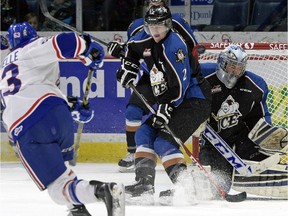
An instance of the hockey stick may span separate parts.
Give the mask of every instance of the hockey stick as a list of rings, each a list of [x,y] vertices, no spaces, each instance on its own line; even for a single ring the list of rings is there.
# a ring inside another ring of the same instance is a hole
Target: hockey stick
[[[43,15],[52,21],[78,34],[83,34],[83,32],[79,31],[75,28],[72,26],[59,20],[54,17],[49,13],[46,0],[38,0],[39,5]],[[77,162],[79,152],[81,136],[82,136],[83,127],[84,123],[79,123],[78,125],[76,138],[74,144],[74,153],[73,160],[69,161],[69,165],[75,166]],[[94,70],[95,69],[90,68],[88,72],[87,81],[83,98],[83,104],[84,106],[88,104],[88,96],[90,89],[92,77]],[[108,47],[108,43],[105,42],[99,39],[92,36],[91,37],[92,39]]]
[[[70,30],[79,34],[83,34],[84,32],[79,31],[74,27],[62,21],[57,19],[54,17],[49,13],[46,0],[38,0],[38,2],[40,6],[41,12],[42,10],[43,15],[52,21]],[[92,36],[91,34],[91,38],[96,41],[106,46],[108,46],[108,43],[107,43],[102,40]]]
[[[77,162],[79,151],[80,146],[80,142],[82,134],[84,123],[81,123],[81,121],[78,125],[76,138],[74,142],[74,152],[73,159],[69,161],[69,163],[71,166],[75,166]],[[83,98],[83,106],[86,106],[88,103],[88,97],[90,90],[92,78],[94,71],[96,71],[96,68],[95,70],[91,68],[90,68],[88,72],[87,81],[85,88],[85,90]]]
[[[203,170],[209,180],[211,184],[213,184],[219,195],[224,199],[229,202],[239,202],[244,201],[247,197],[247,196],[246,192],[242,192],[238,194],[233,195],[229,194],[223,190],[221,186],[215,181],[209,173],[203,166],[198,159],[196,159],[185,145],[174,133],[169,127],[166,123],[165,125],[165,129],[170,133],[173,138],[177,143],[180,146],[184,149],[186,153],[197,165],[201,170]],[[138,91],[135,86],[131,83],[129,86],[150,111],[152,114],[156,114],[156,113],[154,109],[149,103],[144,96],[140,93]]]
[[[281,154],[277,153],[259,162],[255,162],[255,163],[251,165],[247,165],[235,152],[214,130],[209,124],[206,124],[206,128],[203,134],[209,141],[218,151],[240,174],[244,176],[249,176],[260,173],[264,171],[269,167],[276,164],[280,161],[280,155]]]

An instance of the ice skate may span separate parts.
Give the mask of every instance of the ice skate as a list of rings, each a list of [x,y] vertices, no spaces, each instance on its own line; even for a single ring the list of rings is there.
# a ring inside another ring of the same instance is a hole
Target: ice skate
[[[95,186],[95,196],[99,199],[103,200],[106,206],[107,210],[108,216],[124,216],[125,214],[125,196],[124,187],[122,184],[110,183],[105,183],[97,181],[90,181],[91,185]]]
[[[119,170],[119,171],[124,173],[133,172],[135,171],[135,164],[134,153],[128,153],[125,157],[118,162]]]
[[[149,179],[150,178],[141,178],[137,181],[133,185],[125,186],[126,200],[127,203],[137,205],[150,205],[154,204],[154,186]]]
[[[185,206],[189,206],[197,204],[196,196],[195,183],[191,174],[186,170],[182,170],[177,176],[177,180],[173,180],[174,184],[174,185],[173,189],[171,189],[164,191],[160,192],[159,197],[159,203],[163,205]]]
[[[86,205],[73,205],[73,208],[69,210],[69,214],[66,216],[92,216],[88,211],[85,206]]]

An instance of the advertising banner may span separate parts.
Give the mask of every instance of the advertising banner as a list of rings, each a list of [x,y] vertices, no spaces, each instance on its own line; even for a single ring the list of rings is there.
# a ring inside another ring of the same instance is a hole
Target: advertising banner
[[[88,103],[89,102],[91,107],[94,111],[94,118],[88,123],[84,125],[83,133],[124,133],[125,129],[125,108],[131,93],[131,89],[125,89],[116,81],[116,72],[120,65],[120,60],[115,60],[111,59],[109,60],[105,60],[103,67],[94,73],[92,80]],[[83,99],[83,96],[87,79],[88,68],[79,62],[60,62],[60,69],[61,73],[60,82],[60,88],[63,93],[69,96],[77,96]],[[76,129],[77,124],[75,124]]]
[[[204,25],[209,25],[211,20],[213,8],[213,4],[214,0],[191,0],[191,17],[190,22],[191,20],[191,26],[194,28],[195,25],[201,25],[206,24]],[[171,4],[170,8],[172,12],[173,13],[179,13],[184,19],[185,15],[185,0],[171,0]]]

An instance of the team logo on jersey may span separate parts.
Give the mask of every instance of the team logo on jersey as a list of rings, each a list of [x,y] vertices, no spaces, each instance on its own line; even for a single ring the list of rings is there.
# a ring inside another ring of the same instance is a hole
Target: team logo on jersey
[[[158,69],[154,64],[150,72],[150,80],[153,92],[155,96],[157,96],[162,95],[166,90],[167,92],[168,86],[167,88],[167,83],[164,77],[164,73],[163,72],[158,70]]]
[[[14,129],[14,135],[17,136],[18,136],[21,131],[23,130],[23,126],[21,125],[19,126],[18,127]]]
[[[180,62],[184,63],[184,61],[186,57],[186,56],[183,51],[182,49],[178,49],[176,53],[175,52],[176,58],[176,62]]]
[[[143,51],[143,56],[146,57],[151,56],[151,49],[149,48],[145,48],[144,53]]]
[[[239,103],[235,102],[234,98],[230,95],[226,98],[226,99],[221,105],[221,107],[218,112],[216,117],[212,112],[212,116],[218,123],[218,132],[219,132],[223,129],[231,128],[232,127],[238,124],[238,118],[242,116],[242,115],[239,110]]]

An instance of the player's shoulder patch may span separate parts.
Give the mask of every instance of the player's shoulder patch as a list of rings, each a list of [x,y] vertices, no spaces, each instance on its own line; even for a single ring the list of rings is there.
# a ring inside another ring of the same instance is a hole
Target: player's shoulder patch
[[[182,49],[181,48],[179,49],[175,52],[176,58],[176,62],[179,62],[184,63],[186,56]]]

